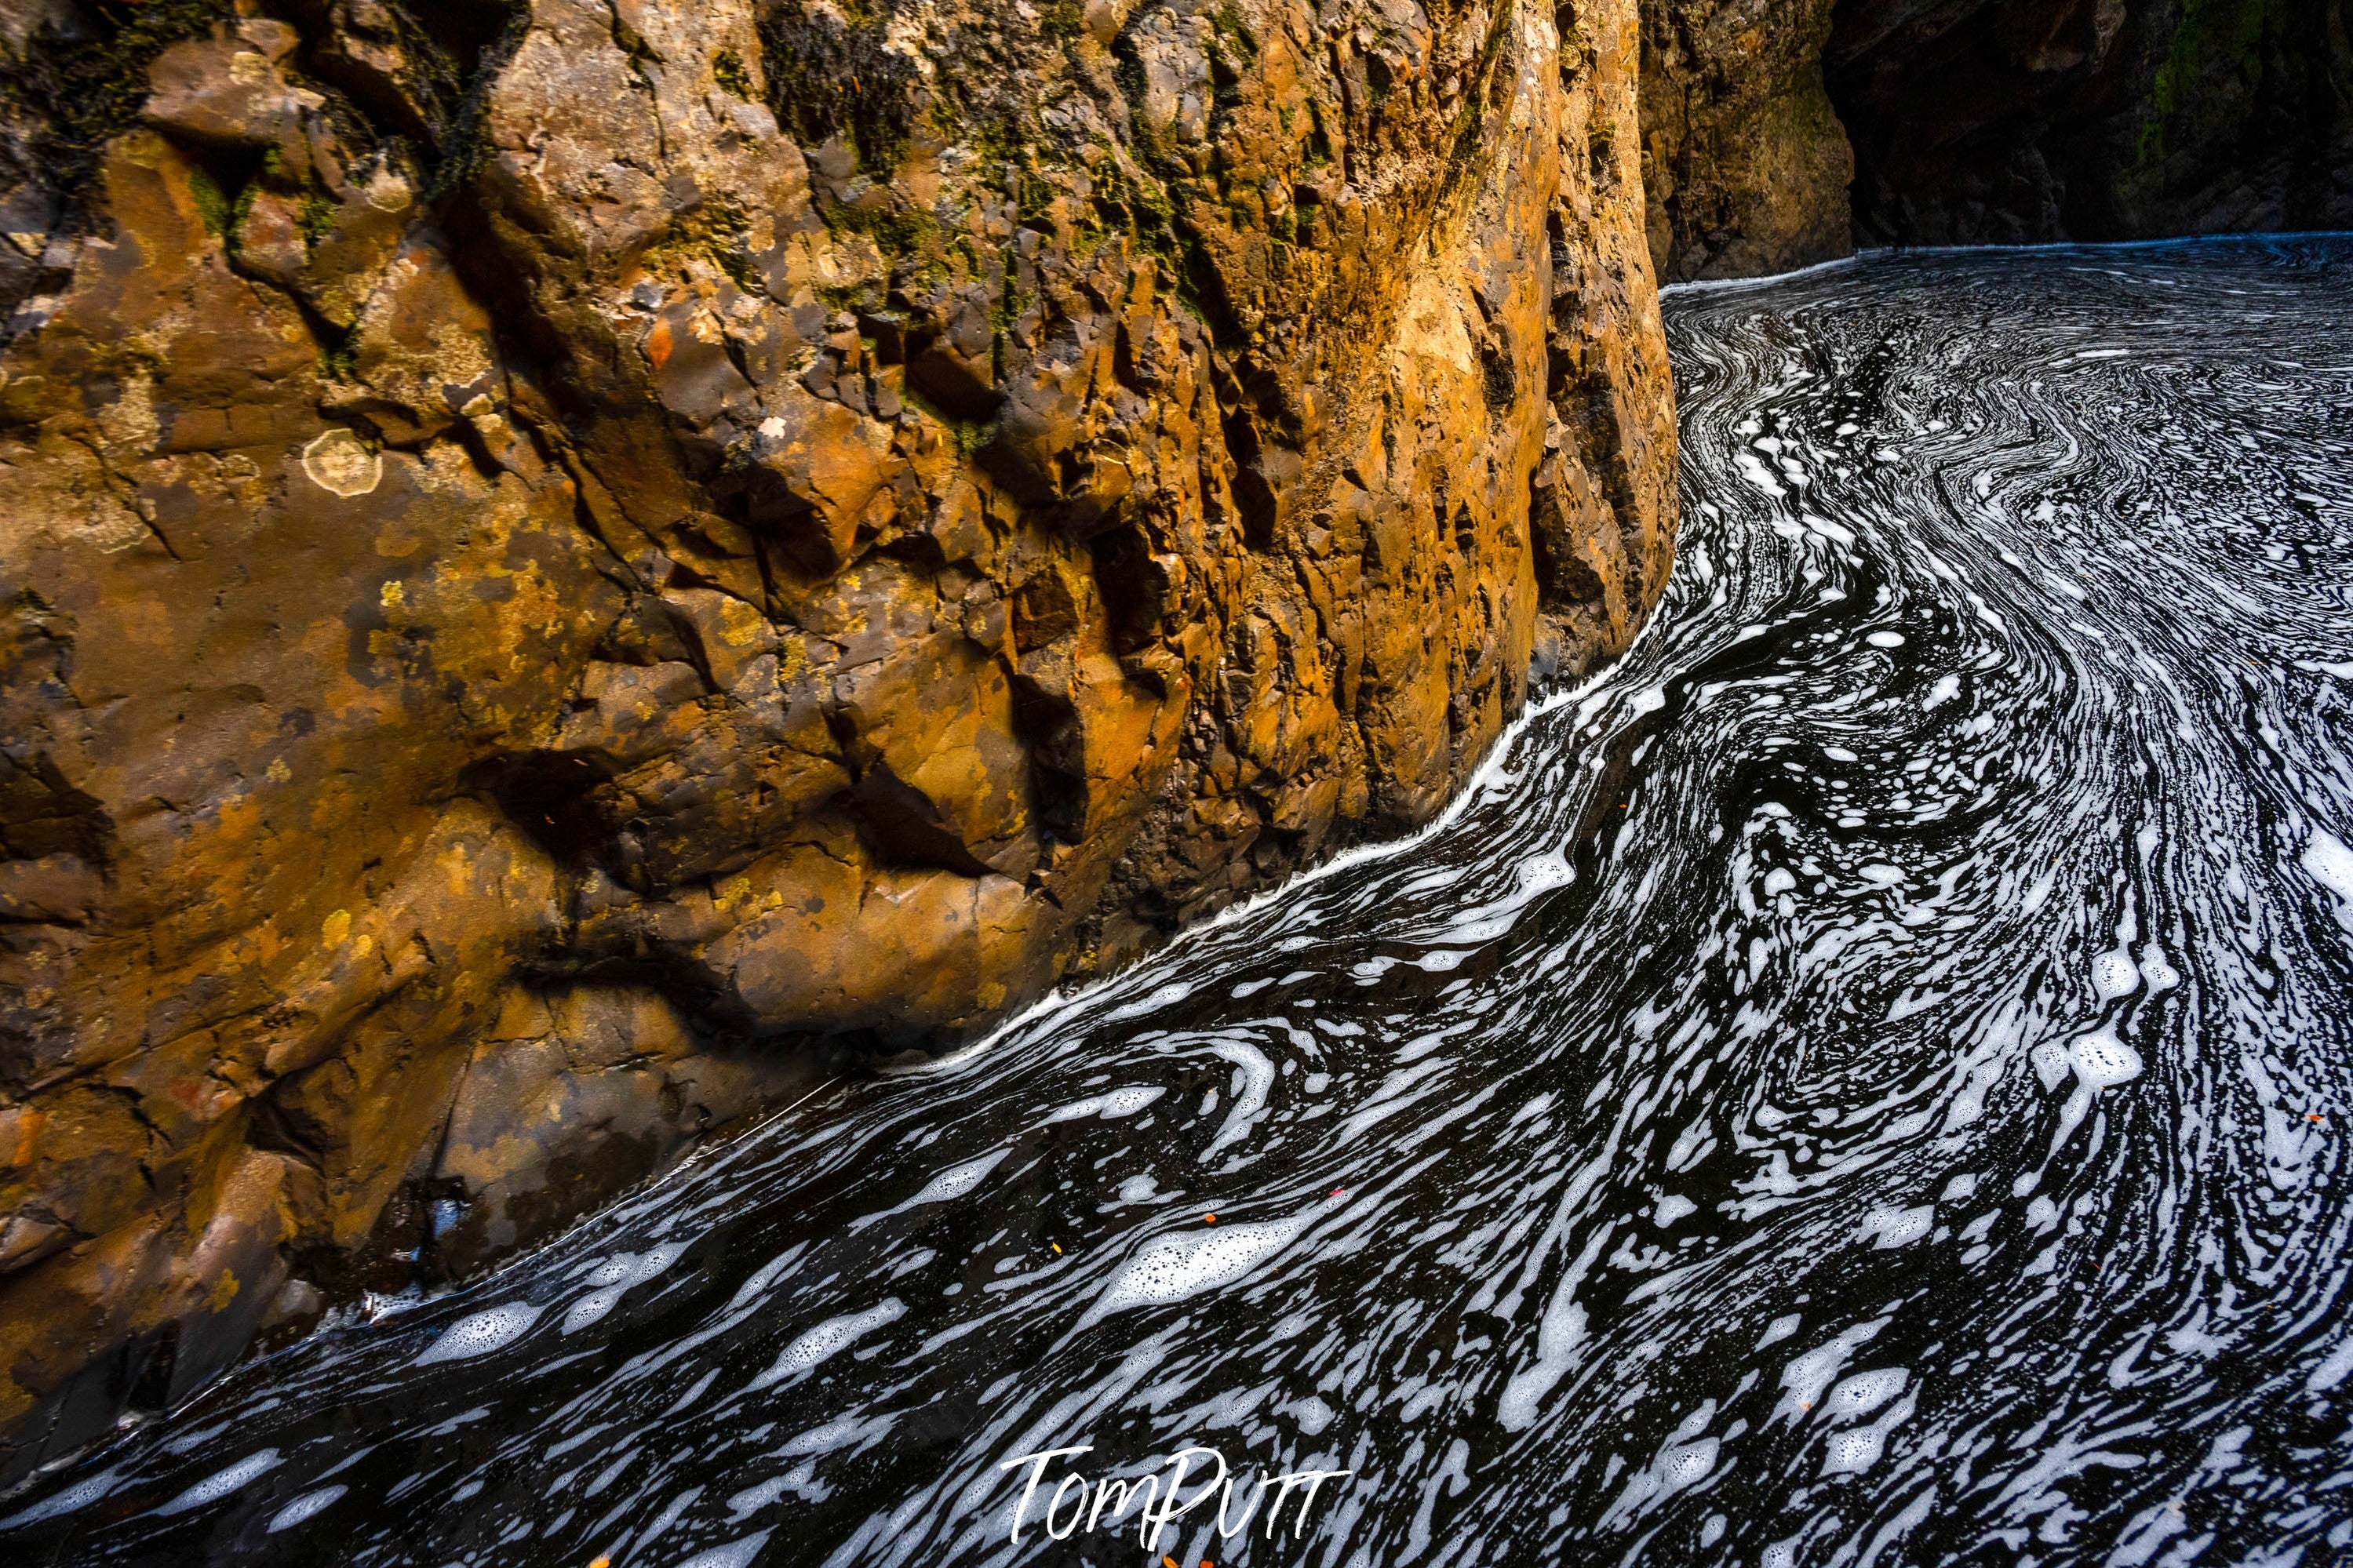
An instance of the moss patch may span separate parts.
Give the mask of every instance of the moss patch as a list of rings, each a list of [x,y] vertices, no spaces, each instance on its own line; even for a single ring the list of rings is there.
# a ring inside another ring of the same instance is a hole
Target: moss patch
[[[642,265],[655,272],[693,257],[707,261],[745,291],[756,291],[762,282],[743,241],[753,222],[739,204],[723,197],[706,200],[675,217],[642,258]]]
[[[2264,42],[2284,20],[2279,0],[2185,0],[2167,52],[2153,78],[2149,93],[2150,114],[2141,126],[2136,160],[2144,165],[2161,160],[2167,152],[2167,126],[2200,97],[2201,83],[2222,60],[2250,87],[2263,78]]]
[[[712,78],[722,89],[741,99],[753,101],[757,97],[748,70],[740,56],[734,50],[723,48],[712,56]]]
[[[82,7],[89,32],[68,39],[47,25],[33,33],[21,53],[0,43],[0,101],[17,121],[40,126],[31,142],[32,157],[61,195],[76,195],[88,184],[105,142],[134,123],[149,92],[148,70],[155,58],[171,44],[204,35],[234,13],[232,0],[147,0],[138,5]]]
[[[913,61],[885,47],[881,26],[870,17],[858,16],[847,26],[828,13],[808,14],[790,5],[770,11],[758,24],[770,105],[780,123],[805,145],[818,145],[839,136],[851,147],[861,168],[881,174],[895,169],[906,153],[916,105],[918,76]]]

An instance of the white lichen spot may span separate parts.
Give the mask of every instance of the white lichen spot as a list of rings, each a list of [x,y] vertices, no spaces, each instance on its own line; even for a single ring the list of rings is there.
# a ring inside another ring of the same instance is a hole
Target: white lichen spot
[[[303,469],[314,483],[339,496],[349,498],[371,493],[382,480],[382,458],[348,429],[338,426],[322,434],[302,450]]]
[[[410,205],[414,198],[414,192],[408,182],[396,170],[386,166],[378,168],[365,185],[365,195],[369,205],[382,211],[397,214]]]

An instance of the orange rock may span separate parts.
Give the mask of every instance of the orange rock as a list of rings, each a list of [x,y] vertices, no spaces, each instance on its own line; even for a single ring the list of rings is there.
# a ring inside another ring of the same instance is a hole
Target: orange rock
[[[123,1401],[164,1401],[334,1295],[465,1271],[554,1227],[859,1053],[941,1046],[1353,838],[1427,820],[1525,700],[1535,654],[1579,670],[1623,647],[1663,583],[1674,531],[1672,403],[1641,224],[1630,0],[1608,0],[1564,50],[1548,8],[1429,4],[1409,39],[1354,4],[1186,0],[1096,7],[1078,36],[966,0],[925,8],[914,40],[819,4],[629,7],[645,48],[624,51],[602,0],[536,0],[511,54],[441,38],[480,79],[466,112],[396,35],[332,7],[315,23],[237,22],[157,53],[142,119],[68,158],[0,258],[17,327],[0,362],[0,1405],[13,1476],[107,1429]],[[796,37],[873,60],[845,94],[792,64]]]

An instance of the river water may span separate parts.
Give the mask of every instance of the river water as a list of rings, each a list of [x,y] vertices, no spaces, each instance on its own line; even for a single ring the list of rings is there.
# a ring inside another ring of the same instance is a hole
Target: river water
[[[1143,1563],[2319,1563],[2353,1558],[2353,239],[1895,258],[1668,301],[1684,436],[1683,553],[1658,619],[1618,668],[1537,705],[1430,832],[1329,867],[923,1072],[839,1085],[462,1293],[333,1329],[234,1374],[183,1411],[14,1500],[12,1561],[545,1564]],[[1227,1485],[1158,1529],[1138,1517],[1187,1446],[1184,1501]]]

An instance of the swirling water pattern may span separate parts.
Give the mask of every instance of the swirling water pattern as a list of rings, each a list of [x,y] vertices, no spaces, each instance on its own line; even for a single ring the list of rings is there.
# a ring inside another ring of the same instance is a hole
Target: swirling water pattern
[[[14,1560],[665,1564],[1148,1562],[1134,1531],[1008,1540],[1022,1453],[1087,1443],[1086,1473],[1134,1473],[1194,1441],[1241,1471],[1343,1469],[1297,1529],[1219,1537],[1202,1510],[1173,1525],[1164,1550],[1183,1563],[2318,1563],[2353,1556],[2353,240],[2296,240],[1902,258],[1670,301],[1685,441],[1683,552],[1662,616],[1620,667],[1532,712],[1442,821],[1409,844],[1350,858],[922,1073],[839,1085],[459,1295],[318,1335],[13,1503]]]

